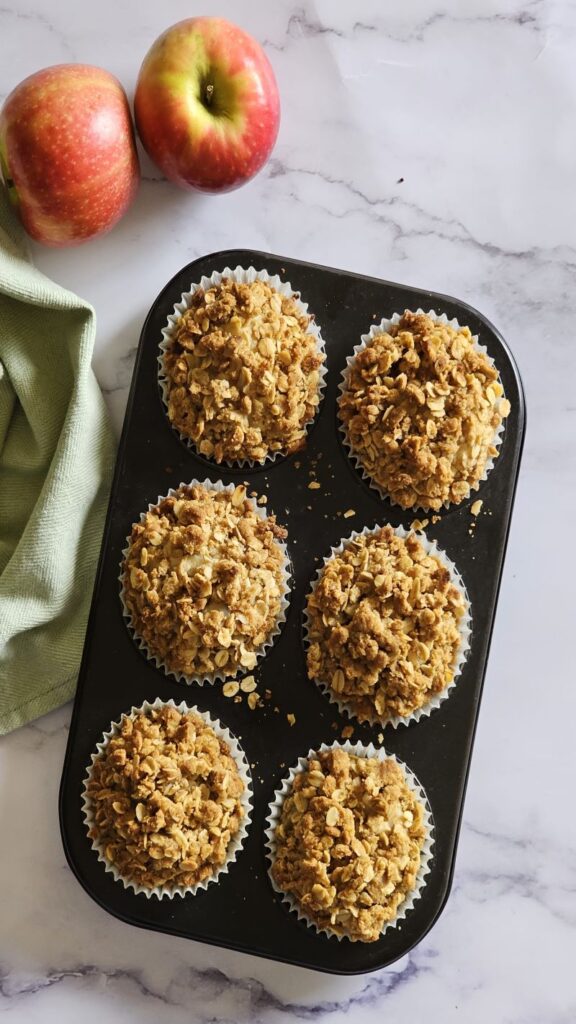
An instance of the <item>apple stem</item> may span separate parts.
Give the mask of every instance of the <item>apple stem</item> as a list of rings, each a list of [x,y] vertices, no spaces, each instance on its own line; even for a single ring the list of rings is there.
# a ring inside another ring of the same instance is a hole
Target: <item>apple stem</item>
[[[210,83],[206,85],[205,92],[205,102],[207,106],[210,106],[212,102],[214,90],[214,85]]]

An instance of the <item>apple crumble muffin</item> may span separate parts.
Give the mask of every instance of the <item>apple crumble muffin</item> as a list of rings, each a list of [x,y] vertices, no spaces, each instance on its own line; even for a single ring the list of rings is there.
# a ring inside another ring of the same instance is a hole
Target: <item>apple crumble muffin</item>
[[[167,403],[169,419],[179,433],[193,442],[200,454],[217,462],[248,459],[257,462],[277,453],[291,454],[304,446],[307,425],[314,417],[320,401],[321,368],[324,358],[316,337],[309,329],[312,318],[302,312],[294,298],[283,295],[267,283],[259,280],[245,285],[225,278],[220,285],[196,291],[190,301],[190,306],[181,316],[163,359],[163,368],[167,383]]]
[[[476,349],[469,328],[452,326],[435,320],[427,315],[406,311],[397,324],[376,335],[355,356],[347,372],[345,387],[339,402],[339,411],[351,451],[374,482],[403,508],[421,507],[427,510],[438,510],[446,503],[461,503],[483,478],[488,462],[499,454],[494,443],[497,429],[510,411],[497,371],[485,354]]]
[[[384,760],[351,754],[340,748],[333,748],[310,757],[304,770],[296,774],[282,805],[274,839],[274,858],[270,873],[278,888],[291,897],[306,916],[321,928],[356,941],[371,942],[378,940],[386,924],[394,920],[408,895],[415,892],[426,830],[423,805],[409,786],[401,766],[392,757]]]
[[[86,797],[91,819],[89,836],[125,881],[150,889],[157,887],[190,887],[216,874],[227,860],[230,844],[239,831],[245,815],[242,799],[245,785],[228,745],[201,716],[191,711],[183,712],[169,705],[122,717],[119,733],[111,737],[93,763],[86,786]]]
[[[307,601],[308,623],[307,667],[309,677],[325,684],[337,700],[346,705],[360,721],[386,720],[394,716],[407,717],[427,703],[453,680],[461,643],[460,624],[467,609],[464,595],[452,580],[448,569],[434,554],[428,554],[414,533],[402,540],[389,525],[346,542],[343,551],[328,559]]]
[[[246,488],[241,484],[230,493],[196,484],[182,487],[150,509],[133,528],[123,567],[123,597],[135,633],[144,643],[150,655],[159,659],[169,671],[188,677],[233,676],[239,669],[252,670],[263,645],[269,640],[277,624],[286,587],[284,548],[279,541],[287,536],[286,530],[277,524],[274,516],[263,517],[246,496]]]

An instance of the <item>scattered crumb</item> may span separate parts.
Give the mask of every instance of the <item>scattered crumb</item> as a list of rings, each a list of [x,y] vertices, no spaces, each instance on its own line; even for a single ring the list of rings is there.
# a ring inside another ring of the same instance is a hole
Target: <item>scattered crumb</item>
[[[355,515],[356,513],[354,509],[349,509],[343,514],[345,518],[349,518]]]
[[[429,519],[427,518],[421,520],[417,518],[412,521],[411,525],[411,529],[415,531],[423,530],[429,523]]]
[[[383,742],[383,733],[381,732],[379,732],[377,736],[377,739],[380,744]]]
[[[298,469],[301,467],[301,462],[299,461],[295,461],[294,466],[297,470]]]
[[[346,740],[351,738],[353,734],[354,730],[352,725],[347,725],[342,729],[341,734],[342,739]]]
[[[331,728],[336,731],[338,727],[337,723],[336,722],[332,722],[331,724]]]
[[[435,524],[441,521],[441,516],[437,515],[433,515],[431,518],[432,525],[433,524]]]
[[[239,683],[235,681],[231,681],[224,684],[222,691],[224,696],[229,698],[237,695],[239,691]]]
[[[253,675],[248,675],[241,681],[240,685],[240,689],[245,693],[250,693],[256,689],[256,683],[255,679]]]
[[[247,702],[250,710],[254,710],[259,703],[260,698],[257,692],[250,692],[247,698]]]
[[[401,177],[397,180],[397,184],[400,184],[404,182],[404,178],[402,177]]]
[[[272,691],[268,689],[266,689],[264,693],[264,697],[266,700],[270,700],[272,695]]]
[[[262,494],[258,499],[257,503],[258,505],[262,505],[266,504],[268,499],[266,494]]]
[[[287,720],[290,725],[291,726],[295,726],[294,725],[296,721],[295,715],[289,712],[286,716]]]
[[[317,490],[321,488],[321,484],[317,481],[313,480],[308,484],[308,489],[315,490]]]
[[[279,713],[280,711],[279,707],[278,706],[274,706],[274,709],[273,709],[275,713]]]
[[[241,695],[236,695],[235,697],[234,695],[233,702],[236,703],[240,703],[242,702],[242,698]]]
[[[470,508],[471,515],[477,516],[479,514],[483,504],[483,501],[480,499],[476,499],[478,500],[474,501]]]

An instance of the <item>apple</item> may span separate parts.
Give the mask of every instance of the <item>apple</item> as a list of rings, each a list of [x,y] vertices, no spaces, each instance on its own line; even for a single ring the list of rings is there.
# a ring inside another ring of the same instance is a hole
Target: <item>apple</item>
[[[103,69],[81,64],[63,64],[46,68],[25,79],[8,96],[0,114],[0,163],[3,178],[26,230],[35,240],[56,247],[77,244],[108,231],[125,213],[137,191],[140,173],[129,106],[125,92],[116,78]]]
[[[196,17],[179,22],[163,33],[155,42],[144,59],[138,78],[134,104],[137,129],[146,151],[166,177],[183,187],[208,192],[224,192],[238,187],[253,177],[269,158],[277,136],[280,112],[279,95],[273,70],[259,43],[240,28],[222,18]]]

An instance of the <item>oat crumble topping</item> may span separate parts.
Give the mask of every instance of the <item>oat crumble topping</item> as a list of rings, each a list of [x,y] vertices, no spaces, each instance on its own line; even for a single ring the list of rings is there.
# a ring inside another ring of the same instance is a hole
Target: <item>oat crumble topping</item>
[[[498,455],[494,442],[497,427],[510,412],[510,403],[505,399],[497,371],[483,354],[475,349],[469,327],[456,328],[437,322],[426,315],[406,311],[397,324],[384,333],[376,335],[354,358],[339,406],[339,410],[351,448],[370,477],[402,507],[438,510],[447,502],[460,503],[481,480],[489,459]]]
[[[320,368],[324,359],[314,335],[309,332],[311,317],[302,313],[293,298],[284,296],[264,281],[242,284],[225,279],[220,285],[198,290],[192,297],[190,307],[181,317],[173,340],[164,358],[164,369],[168,382],[168,414],[174,428],[193,441],[201,454],[218,462],[248,459],[259,461],[276,452],[293,453],[304,446],[307,423],[314,418],[320,399]]]
[[[416,535],[399,538],[389,525],[371,534],[361,536],[345,544],[343,551],[328,560],[313,591],[308,597],[309,641],[307,656],[308,677],[326,684],[338,700],[348,705],[360,721],[376,719],[384,721],[393,716],[406,717],[427,703],[452,681],[460,644],[459,625],[465,611],[465,599],[459,588],[452,583],[448,569],[433,555],[428,555]]]
[[[407,784],[403,770],[393,759],[381,760],[354,755],[338,748],[318,753],[310,759],[304,771],[297,774],[283,804],[275,835],[275,858],[271,871],[276,885],[295,899],[304,913],[319,926],[355,940],[370,942],[378,939],[385,924],[396,917],[399,907],[415,888],[426,831],[422,804]]]
[[[133,526],[123,572],[124,597],[136,634],[141,637],[152,655],[157,657],[172,671],[190,677],[221,673],[224,677],[234,676],[239,669],[254,669],[259,651],[275,628],[285,587],[283,568],[285,554],[278,540],[286,537],[286,530],[276,524],[275,517],[258,515],[242,484],[232,492],[211,490],[201,485],[184,486],[146,513],[143,520]]]
[[[123,716],[119,735],[112,737],[94,763],[87,786],[87,796],[93,812],[93,823],[88,834],[105,852],[105,856],[125,880],[149,888],[160,886],[193,886],[216,873],[225,862],[230,843],[239,830],[245,814],[241,799],[245,786],[228,746],[198,714],[166,706],[132,716]]]

